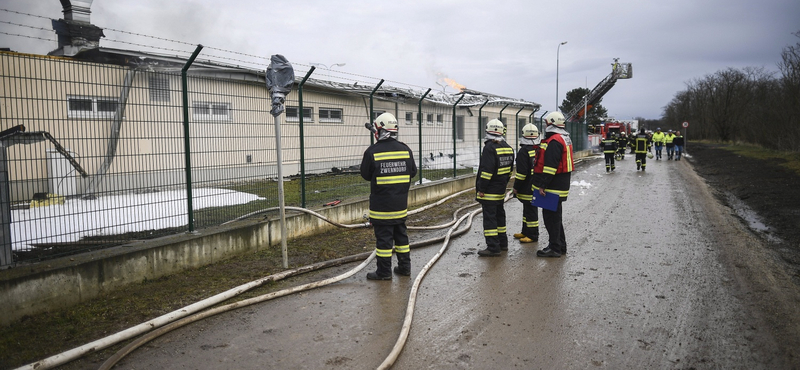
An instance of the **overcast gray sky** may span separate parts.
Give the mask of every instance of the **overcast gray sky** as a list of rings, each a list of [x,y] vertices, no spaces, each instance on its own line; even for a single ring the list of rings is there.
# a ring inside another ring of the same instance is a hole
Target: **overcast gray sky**
[[[557,58],[560,100],[564,99],[566,92],[578,87],[592,88],[609,73],[614,58],[633,64],[634,78],[619,81],[601,102],[615,119],[661,118],[662,109],[687,82],[727,68],[761,67],[776,72],[783,48],[800,42],[793,33],[800,31],[800,0],[671,0],[667,1],[625,0],[593,1],[561,0],[450,0],[362,1],[302,0],[280,1],[254,0],[93,0],[91,22],[107,31],[102,46],[177,54],[169,51],[148,49],[110,40],[120,40],[190,52],[193,44],[241,53],[236,55],[207,48],[202,52],[251,61],[250,55],[263,56],[282,54],[295,65],[296,74],[304,75],[310,63],[347,63],[332,70],[349,73],[335,76],[375,84],[381,79],[392,86],[442,90],[440,77],[447,77],[471,89],[541,103],[543,111],[555,109]],[[51,29],[49,20],[15,14],[8,9],[56,19],[64,17],[59,0],[0,0],[0,21]],[[0,46],[21,52],[46,53],[57,46],[51,41],[0,34]],[[0,31],[56,40],[51,31],[0,23]],[[120,30],[189,43],[172,43],[110,30]]]

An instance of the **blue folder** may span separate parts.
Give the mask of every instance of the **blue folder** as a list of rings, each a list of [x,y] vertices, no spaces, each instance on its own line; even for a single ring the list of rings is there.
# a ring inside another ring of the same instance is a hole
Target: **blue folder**
[[[544,197],[541,195],[538,190],[534,190],[533,195],[533,199],[531,203],[533,206],[554,211],[556,211],[558,206],[559,201],[559,197],[557,194],[546,192]]]

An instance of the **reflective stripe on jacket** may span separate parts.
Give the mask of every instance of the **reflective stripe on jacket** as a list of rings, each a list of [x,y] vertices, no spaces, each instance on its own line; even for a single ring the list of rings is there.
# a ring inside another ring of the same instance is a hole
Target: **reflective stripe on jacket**
[[[532,190],[537,191],[542,187],[545,191],[559,195],[562,201],[565,201],[568,195],[570,186],[571,173],[573,169],[573,156],[572,143],[570,138],[559,133],[548,132],[544,141],[540,144],[540,148],[537,154],[537,159],[533,173]]]
[[[662,132],[657,132],[652,134],[652,140],[656,145],[660,145],[664,143],[665,139],[665,134]]]
[[[476,193],[484,193],[483,197],[476,194],[476,199],[480,201],[502,202],[505,194],[506,187],[509,181],[514,161],[514,150],[504,141],[499,141],[487,140],[481,155],[478,173],[476,180]]]
[[[605,154],[612,154],[616,153],[617,149],[617,143],[613,138],[611,139],[606,139],[602,141],[601,140],[600,146],[603,150],[604,155]]]
[[[538,149],[538,145],[521,145],[516,157],[516,170],[515,181],[513,187],[517,192],[517,198],[522,201],[532,201],[532,191],[531,186],[533,169],[536,159],[536,154]]]
[[[371,182],[370,187],[370,195],[369,216],[372,223],[380,225],[390,225],[404,222],[407,215],[408,192],[410,187],[411,179],[417,174],[417,168],[414,162],[411,150],[403,143],[392,138],[376,142],[366,150],[362,159],[360,170],[362,178]]]

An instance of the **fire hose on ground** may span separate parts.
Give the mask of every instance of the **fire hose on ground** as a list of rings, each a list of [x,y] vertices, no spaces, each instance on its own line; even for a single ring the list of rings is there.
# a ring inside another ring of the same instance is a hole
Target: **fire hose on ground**
[[[172,330],[217,314],[280,297],[328,285],[349,278],[367,266],[375,257],[376,252],[372,251],[306,266],[271,275],[239,286],[177,310],[103,338],[19,368],[44,370],[72,361],[89,353],[98,351],[143,334],[147,334],[130,343],[107,360],[99,369],[109,369],[125,356],[142,345]],[[454,220],[444,225],[425,227],[408,226],[408,229],[429,230],[452,226],[445,236],[424,240],[410,244],[411,249],[426,246],[444,240],[442,248],[422,269],[415,280],[409,296],[409,302],[400,335],[392,351],[378,369],[390,368],[401,352],[409,332],[418,288],[426,273],[445,251],[451,236],[462,234],[470,228],[473,217],[482,210],[475,210],[456,219],[458,212],[476,206],[477,202],[454,211]],[[341,275],[248,299],[211,309],[206,309],[264,284],[320,269],[357,261],[366,258],[361,264]],[[336,226],[346,228],[356,228],[370,226],[366,224],[345,225],[333,222],[316,212],[298,207],[285,207],[290,209],[308,213]],[[409,215],[418,213],[441,204],[450,199],[474,189],[468,189],[449,196],[429,205],[410,211]],[[275,210],[270,208],[237,218],[237,220],[257,214]],[[470,218],[466,227],[456,230],[465,218]],[[509,192],[504,201],[510,199]]]

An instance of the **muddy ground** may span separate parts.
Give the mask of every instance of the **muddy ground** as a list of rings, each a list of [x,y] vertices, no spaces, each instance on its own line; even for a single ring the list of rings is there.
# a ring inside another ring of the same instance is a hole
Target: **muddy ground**
[[[687,150],[689,156],[688,161],[692,164],[699,175],[704,178],[720,201],[735,210],[743,222],[747,222],[761,235],[783,260],[787,267],[792,270],[795,283],[800,284],[800,188],[800,175],[788,168],[781,165],[784,161],[779,159],[765,160],[746,157],[726,149],[727,145],[692,143]]]
[[[281,270],[280,251],[278,247],[272,251],[246,256],[155,281],[147,281],[116,292],[111,292],[97,300],[66,310],[29,317],[5,330],[0,339],[0,369],[13,368],[70,349],[160,315],[230,288]],[[800,176],[776,162],[742,157],[720,146],[693,143],[687,150],[689,156],[687,160],[715,191],[717,198],[734,209],[738,210],[741,220],[763,230],[759,234],[780,258],[780,263],[793,273],[794,284],[800,284],[800,194],[796,190]],[[327,233],[290,242],[290,268],[371,250],[374,242],[371,230],[358,230],[345,233],[335,230]],[[418,225],[421,220],[434,224],[451,217],[454,210],[473,201],[470,194],[436,209],[436,214],[428,213],[410,221]],[[118,345],[62,367],[66,369],[96,368],[102,361],[122,346]],[[288,283],[276,283],[241,298],[283,288]],[[780,325],[780,318],[773,318],[771,325]],[[659,201],[658,195],[653,195],[653,202]],[[763,302],[767,311],[770,302]],[[759,271],[747,271],[755,275]]]

